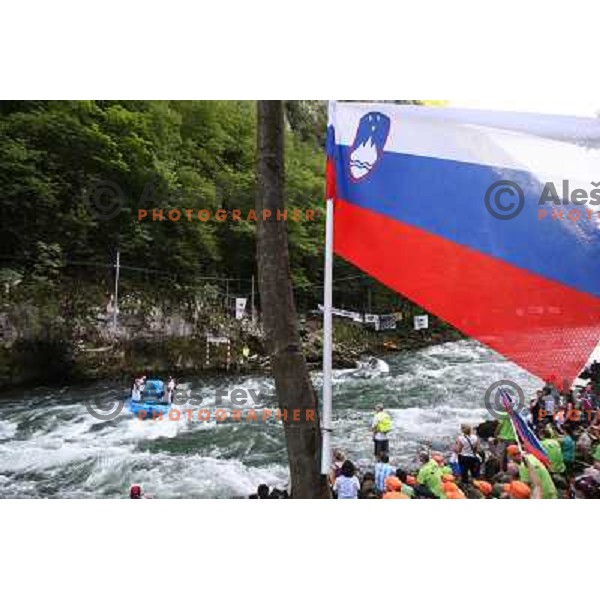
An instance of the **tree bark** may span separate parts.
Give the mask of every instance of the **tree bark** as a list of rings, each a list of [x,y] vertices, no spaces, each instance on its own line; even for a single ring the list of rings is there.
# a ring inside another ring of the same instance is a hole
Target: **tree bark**
[[[257,244],[259,289],[262,317],[280,411],[284,426],[293,498],[328,497],[329,493],[325,478],[320,473],[321,437],[318,405],[309,375],[299,335],[290,271],[286,220],[276,218],[285,211],[284,190],[284,109],[282,101],[257,101],[257,115],[258,193],[256,203],[258,222]],[[263,211],[271,211],[271,216],[265,219]]]

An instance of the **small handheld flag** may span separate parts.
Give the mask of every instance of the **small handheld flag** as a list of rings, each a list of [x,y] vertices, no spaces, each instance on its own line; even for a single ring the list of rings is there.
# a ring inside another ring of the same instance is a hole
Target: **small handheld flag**
[[[502,403],[524,448],[528,453],[533,455],[541,461],[545,466],[549,466],[550,462],[546,452],[538,439],[525,420],[519,412],[514,410],[512,399],[506,390],[499,388],[499,392],[501,395]]]

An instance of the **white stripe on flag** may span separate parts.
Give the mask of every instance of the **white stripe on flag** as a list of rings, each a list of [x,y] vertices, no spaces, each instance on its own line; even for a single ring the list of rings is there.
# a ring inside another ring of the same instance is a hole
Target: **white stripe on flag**
[[[392,124],[385,151],[404,154],[450,160],[529,172],[542,182],[553,181],[559,193],[562,179],[570,179],[571,189],[580,188],[589,190],[591,186],[590,177],[596,182],[600,177],[600,119],[469,110],[383,104],[370,104],[331,102],[329,120],[334,123],[337,144],[352,147],[360,119],[369,111],[378,111],[390,117]]]

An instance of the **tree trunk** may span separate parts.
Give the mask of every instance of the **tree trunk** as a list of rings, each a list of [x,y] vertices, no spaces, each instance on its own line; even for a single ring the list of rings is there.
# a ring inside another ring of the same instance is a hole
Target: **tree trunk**
[[[256,203],[258,222],[258,233],[257,237],[259,288],[262,317],[279,406],[284,426],[293,498],[327,497],[329,493],[325,478],[320,475],[321,436],[318,406],[309,375],[299,336],[290,272],[286,221],[276,218],[285,211],[284,192],[284,117],[282,101],[258,101],[257,114],[258,193]],[[263,211],[272,211],[268,219]]]

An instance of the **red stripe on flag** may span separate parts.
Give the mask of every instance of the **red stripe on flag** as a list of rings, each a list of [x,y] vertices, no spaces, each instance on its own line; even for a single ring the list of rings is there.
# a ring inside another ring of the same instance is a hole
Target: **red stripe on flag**
[[[543,379],[554,378],[569,385],[582,369],[600,338],[600,299],[539,276],[415,227],[404,224],[336,198],[334,245],[335,252],[385,284],[464,332],[489,346]]]

